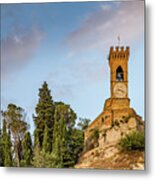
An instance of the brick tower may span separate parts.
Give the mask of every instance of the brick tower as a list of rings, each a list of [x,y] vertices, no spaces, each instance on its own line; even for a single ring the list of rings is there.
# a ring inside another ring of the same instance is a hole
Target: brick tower
[[[130,51],[129,47],[123,48],[125,47],[119,47],[117,46],[116,48],[112,47],[110,49],[108,61],[109,61],[110,73],[110,96],[105,102],[103,110],[95,120],[91,122],[91,123],[88,127],[85,132],[85,146],[86,150],[90,149],[90,147],[102,146],[107,143],[116,142],[129,133],[136,130],[140,131],[144,129],[144,123],[134,109],[130,107],[130,100],[128,96],[128,69],[129,55]],[[92,133],[94,129],[97,129],[99,133],[99,138],[96,142],[96,140],[92,141]]]
[[[113,109],[122,108],[128,108],[130,104],[130,101],[128,97],[128,69],[129,51],[129,47],[125,47],[127,48],[125,50],[124,47],[118,48],[120,47],[116,47],[114,50],[114,46],[110,48],[109,57],[110,75],[110,85],[111,85],[110,89],[111,93],[111,97],[106,101],[104,109],[109,109],[109,108]]]

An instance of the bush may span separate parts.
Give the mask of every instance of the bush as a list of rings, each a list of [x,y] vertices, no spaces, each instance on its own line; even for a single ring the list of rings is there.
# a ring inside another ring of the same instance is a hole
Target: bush
[[[130,133],[120,140],[119,145],[122,150],[144,150],[145,146],[145,143],[144,132],[140,132],[134,131]]]
[[[91,139],[93,139],[98,140],[99,136],[99,132],[98,128],[93,128],[95,129],[92,129]]]

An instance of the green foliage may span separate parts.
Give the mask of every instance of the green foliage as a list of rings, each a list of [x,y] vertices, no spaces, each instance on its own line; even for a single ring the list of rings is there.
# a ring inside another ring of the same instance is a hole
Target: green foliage
[[[97,127],[94,128],[90,130],[91,134],[89,138],[88,138],[86,142],[85,151],[91,150],[92,149],[98,146],[99,145],[98,141],[99,135],[99,131]]]
[[[55,119],[54,123],[53,140],[53,152],[52,150],[53,166],[56,167],[67,167],[71,166],[72,163],[73,165],[73,159],[71,155],[70,142],[70,138],[69,138],[73,127],[75,123],[76,115],[70,107],[69,105],[62,104],[58,104],[55,109],[55,113],[54,117]]]
[[[77,163],[79,157],[81,152],[83,151],[84,145],[84,132],[80,129],[78,129],[74,128],[71,133],[70,140],[71,141],[70,144],[70,149],[72,153],[73,164],[72,164],[73,166],[76,162]]]
[[[99,137],[99,132],[98,128],[95,127],[93,130],[92,128],[91,139],[98,139]]]
[[[0,166],[4,166],[5,156],[5,145],[7,133],[6,130],[6,122],[3,118],[3,122],[2,133],[0,137]]]
[[[7,132],[7,128],[5,119],[3,119],[3,125],[2,134],[0,140],[1,141],[0,144],[1,148],[0,146],[1,155],[0,153],[1,157],[0,165],[3,166],[9,167],[12,166],[12,148],[11,150],[12,146],[10,134],[10,130],[9,132]]]
[[[144,150],[145,146],[145,141],[144,132],[132,131],[134,132],[132,132],[128,134],[123,138],[121,139],[119,143],[119,147],[123,150]]]
[[[21,164],[21,166],[27,167],[31,166],[31,161],[33,152],[32,147],[32,143],[31,136],[29,132],[25,133],[22,143],[23,157],[23,158],[20,164]]]
[[[82,131],[85,131],[88,126],[90,122],[90,119],[83,118],[79,118],[79,121],[77,125]]]
[[[42,86],[39,90],[39,101],[35,108],[36,114],[34,118],[35,127],[34,134],[34,145],[32,145],[31,135],[28,131],[28,125],[25,121],[25,115],[24,110],[20,107],[18,107],[14,104],[9,104],[6,111],[3,112],[3,117],[4,121],[3,125],[2,134],[0,134],[0,166],[10,166],[37,167],[44,168],[42,167],[55,168],[64,168],[73,167],[75,163],[77,163],[80,154],[83,150],[84,142],[84,131],[87,127],[90,121],[90,120],[81,118],[76,128],[75,126],[76,114],[69,105],[62,102],[53,102],[51,94],[46,81]],[[94,133],[95,138],[98,135]]]
[[[5,119],[8,129],[11,133],[11,137],[13,138],[13,144],[14,150],[13,148],[15,160],[16,162],[15,166],[20,166],[20,162],[22,158],[22,147],[21,143],[25,133],[28,128],[28,124],[25,121],[25,115],[24,111],[21,107],[17,107],[17,106],[13,104],[9,104],[6,111],[4,112],[3,113],[3,118]]]
[[[36,142],[33,152],[33,156],[32,163],[33,167],[38,167],[39,168],[44,167],[44,163],[45,165],[44,160],[44,159],[42,155],[39,143],[39,139],[36,138]]]
[[[35,109],[36,111],[36,116],[34,118],[34,122],[36,127],[34,135],[35,138],[34,141],[36,144],[36,139],[39,138],[39,144],[41,148],[42,148],[44,136],[44,132],[45,126],[47,126],[49,134],[49,137],[48,137],[50,144],[50,151],[52,151],[52,142],[53,136],[52,138],[53,133],[54,119],[54,106],[50,90],[48,89],[48,85],[45,81],[42,86],[39,90],[39,101]]]
[[[47,152],[45,152],[44,148],[43,150],[41,149],[39,144],[39,140],[36,139],[36,144],[34,148],[33,155],[32,163],[33,167],[40,168],[45,168],[45,167],[49,168],[54,167],[53,164],[54,163],[52,157],[51,153]]]
[[[12,145],[11,141],[10,132],[9,132],[6,137],[4,147],[4,152],[5,156],[4,154],[5,157],[4,162],[4,166],[7,167],[11,167],[12,165],[12,150],[11,149]]]
[[[3,148],[2,136],[0,134],[0,166],[3,166],[4,162],[4,158],[3,160],[4,157]]]
[[[42,150],[47,153],[50,153],[51,147],[51,140],[50,142],[51,138],[50,140],[49,130],[47,126],[48,125],[45,125],[44,134],[43,143]]]
[[[3,146],[2,137],[0,135],[0,166],[4,166],[4,155]]]

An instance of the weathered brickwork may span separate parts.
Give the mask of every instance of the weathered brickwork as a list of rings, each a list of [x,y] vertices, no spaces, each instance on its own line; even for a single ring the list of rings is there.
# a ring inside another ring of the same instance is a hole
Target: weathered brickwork
[[[140,131],[144,130],[144,123],[139,115],[137,115],[135,110],[134,109],[130,107],[130,100],[128,97],[128,63],[130,50],[129,47],[124,48],[124,47],[119,48],[119,47],[113,48],[115,47],[111,47],[110,50],[109,55],[110,77],[110,87],[111,97],[106,100],[104,105],[103,110],[99,115],[88,127],[85,132],[85,147],[86,145],[90,139],[92,132],[93,129],[98,129],[99,135],[98,142],[97,144],[101,147],[107,143],[109,143],[117,141],[124,136],[130,132],[135,130],[136,131]]]

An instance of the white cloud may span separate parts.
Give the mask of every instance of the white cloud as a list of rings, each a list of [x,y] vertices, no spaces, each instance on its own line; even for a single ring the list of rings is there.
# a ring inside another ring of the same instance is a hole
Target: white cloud
[[[68,44],[70,48],[70,51],[72,51],[77,54],[77,52],[86,51],[90,51],[94,49],[106,48],[112,45],[117,45],[117,36],[120,35],[122,45],[130,45],[138,40],[138,38],[142,36],[144,32],[144,2],[142,1],[126,1],[128,2],[114,3],[112,8],[110,5],[105,4],[105,7],[102,3],[102,6],[106,9],[108,10],[104,11],[100,9],[99,11],[92,14],[80,24],[82,25],[74,31],[68,36],[67,41]]]
[[[111,9],[111,5],[107,4],[103,5],[105,4],[101,5],[101,9],[104,11],[109,11]]]
[[[10,32],[6,38],[1,40],[1,72],[2,78],[8,78],[11,73],[24,67],[31,59],[40,43],[42,38],[43,38],[44,33],[39,29],[35,27],[35,28],[22,30],[20,31],[17,27],[18,31],[12,32]]]

